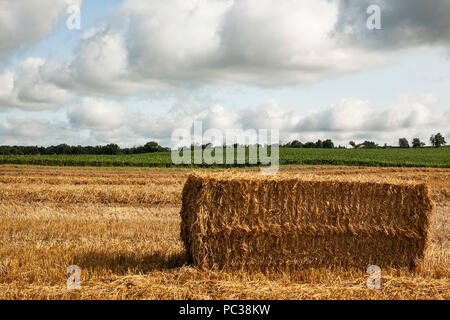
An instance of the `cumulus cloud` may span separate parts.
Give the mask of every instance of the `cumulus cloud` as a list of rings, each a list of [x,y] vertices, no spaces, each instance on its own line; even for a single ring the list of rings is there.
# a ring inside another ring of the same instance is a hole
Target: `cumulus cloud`
[[[120,104],[113,100],[107,100],[99,98],[85,97],[78,103],[69,106],[67,113],[69,121],[74,127],[81,128],[85,128],[99,130],[108,130],[120,128],[127,120],[127,114],[124,108]]]
[[[327,77],[361,71],[391,62],[396,57],[397,49],[421,46],[448,46],[450,40],[449,3],[445,0],[433,0],[424,4],[421,0],[369,1],[288,0],[284,1],[262,0],[151,0],[147,1],[127,0],[101,23],[84,32],[80,42],[69,61],[58,62],[37,58],[27,58],[14,70],[5,68],[0,71],[0,109],[45,110],[67,106],[67,128],[61,128],[59,124],[37,120],[33,125],[23,119],[9,119],[2,122],[2,135],[31,141],[33,133],[40,138],[53,133],[59,137],[72,136],[79,132],[88,132],[85,140],[92,144],[111,142],[127,144],[144,139],[168,139],[175,128],[191,128],[193,121],[202,120],[205,128],[236,129],[279,128],[283,139],[298,138],[305,140],[330,137],[342,142],[348,139],[372,139],[394,143],[392,137],[398,135],[424,134],[441,128],[448,135],[450,112],[436,113],[437,98],[430,95],[402,95],[386,109],[376,108],[368,101],[351,98],[341,100],[323,110],[306,113],[298,113],[274,100],[268,100],[255,107],[232,109],[224,103],[205,108],[185,106],[174,108],[167,114],[146,115],[133,113],[121,106],[117,97],[175,89],[186,89],[210,83],[268,86],[316,82]],[[82,0],[0,1],[0,56],[47,36],[70,4],[79,4]],[[366,28],[367,6],[378,3],[382,10],[382,30],[371,31]],[[55,131],[44,131],[45,127],[56,127]]]
[[[313,112],[301,119],[297,125],[297,129],[303,131],[350,131],[362,129],[367,125],[367,121],[369,121],[374,111],[368,102],[351,98],[343,99],[334,105],[327,109],[320,111]]]
[[[122,127],[110,130],[99,130],[91,129],[89,132],[89,145],[103,145],[113,143],[117,144],[121,146],[133,146],[144,145],[149,140],[142,136],[136,134],[136,133],[132,128],[123,126]]]
[[[71,143],[76,144],[75,140],[79,140],[76,133],[69,132],[65,123],[57,120],[48,120],[32,117],[20,115],[16,115],[0,121],[0,135],[2,139],[1,143],[5,145],[47,145],[57,143]]]
[[[450,37],[450,24],[446,18],[450,8],[447,0],[433,0],[434,5],[424,4],[421,0],[378,1],[338,1],[316,0],[297,1],[247,0],[234,1],[212,0],[185,0],[150,1],[126,0],[104,24],[87,31],[76,58],[67,66],[66,86],[84,91],[95,90],[102,92],[124,94],[134,92],[162,90],[176,86],[210,83],[240,83],[267,86],[277,86],[294,83],[313,83],[329,76],[364,70],[391,62],[395,56],[388,50],[373,50],[374,46],[386,49],[426,45],[448,44]],[[366,26],[366,8],[372,4],[379,4],[382,9],[383,30],[368,30]]]
[[[3,121],[0,126],[3,134],[7,135],[18,136],[27,138],[28,137],[40,138],[45,137],[48,133],[47,127],[47,122],[37,119],[32,119],[25,117],[12,117],[7,121]]]
[[[221,105],[213,105],[208,108],[182,107],[174,108],[164,114],[152,115],[128,111],[116,101],[107,99],[87,97],[67,107],[67,121],[58,121],[42,120],[24,116],[12,117],[0,122],[0,133],[5,143],[32,144],[51,144],[65,142],[75,144],[97,144],[116,143],[122,146],[130,146],[142,144],[150,140],[156,140],[167,146],[171,143],[170,137],[175,129],[183,129],[192,131],[194,122],[201,121],[203,132],[214,128],[225,135],[229,129],[238,134],[249,130],[268,129],[279,129],[281,142],[298,139],[304,142],[330,138],[336,143],[346,145],[349,140],[363,141],[368,140],[395,145],[400,137],[411,139],[417,137],[426,142],[432,133],[440,132],[449,139],[450,109],[440,111],[436,109],[437,98],[432,95],[419,95],[405,94],[399,96],[391,105],[383,109],[373,107],[370,102],[352,98],[343,99],[324,109],[307,113],[297,112],[273,99],[261,102],[259,106],[235,109],[231,109]]]
[[[238,83],[267,86],[278,86],[296,83],[313,83],[329,76],[364,70],[393,61],[395,55],[389,50],[371,50],[375,47],[387,49],[425,45],[448,44],[450,40],[450,23],[446,16],[450,10],[450,6],[447,0],[432,0],[433,5],[418,0],[376,1],[346,1],[311,0],[301,1],[245,0],[235,1],[213,0],[185,0],[149,1],[127,0],[102,22],[85,31],[72,60],[64,63],[45,62],[45,79],[52,85],[63,90],[80,94],[123,95],[210,83]],[[0,36],[0,51],[40,37],[50,32],[53,25],[72,0],[40,1],[38,11],[35,1],[8,2],[0,0],[3,30],[10,30]],[[372,31],[366,28],[366,8],[372,4],[378,4],[382,9],[383,30]],[[36,99],[36,94],[23,92],[25,99]],[[14,103],[8,98],[10,105],[26,108],[26,104]],[[0,81],[7,82],[9,75],[0,75]]]
[[[172,108],[165,114],[162,114],[150,116],[144,116],[142,115],[134,118],[133,125],[133,129],[138,135],[150,138],[163,139],[168,139],[171,135],[172,131],[177,128],[182,129],[190,130],[194,121],[196,121],[201,113],[206,114],[198,108],[181,106]]]
[[[5,54],[15,49],[37,41],[51,33],[54,26],[61,17],[66,14],[67,8],[71,5],[81,5],[82,0],[42,0],[38,1],[32,0],[22,0],[18,1],[0,0],[0,58]]]
[[[228,129],[235,129],[241,127],[240,119],[241,120],[240,116],[236,112],[228,111],[221,105],[217,105],[201,113],[196,117],[198,121],[202,120],[203,126],[207,129],[213,128],[218,130],[224,131]]]
[[[213,0],[185,0],[149,1],[127,0],[102,22],[85,31],[72,60],[62,63],[48,62],[46,77],[48,81],[64,90],[80,94],[99,95],[125,95],[214,83],[235,83],[265,86],[277,86],[300,83],[313,83],[330,76],[362,71],[394,61],[396,47],[448,44],[450,37],[449,21],[444,17],[450,11],[448,2],[444,0],[433,0],[436,6],[424,4],[421,0],[377,1],[347,1],[309,0],[301,1],[245,0],[235,1]],[[371,4],[379,4],[382,9],[383,30],[367,30],[366,25],[366,9]],[[372,50],[375,46],[387,50]]]
[[[357,46],[365,46],[382,50],[389,50],[414,46],[437,45],[450,46],[450,20],[448,19],[450,12],[450,2],[447,0],[431,0],[427,1],[417,0],[397,0],[393,1],[379,0],[364,0],[360,1],[342,0],[339,3],[339,11],[337,25],[337,34],[342,38]],[[366,10],[371,5],[378,5],[381,10],[381,30],[369,30],[366,26],[366,21],[368,17]]]
[[[0,110],[2,109],[14,107],[26,110],[34,110],[55,109],[60,107],[72,98],[73,94],[59,87],[46,78],[47,68],[52,65],[47,65],[45,59],[35,58],[28,58],[19,65],[18,69],[14,71],[6,70],[0,74]]]
[[[194,68],[203,73],[202,67],[213,65],[217,54],[220,50],[221,42],[220,30],[225,14],[234,3],[229,1],[213,0],[208,1],[204,0],[186,1],[181,0],[157,1],[146,1],[146,2],[131,0],[124,3],[120,11],[131,20],[128,32],[129,37],[128,42],[129,52],[133,59],[133,68],[140,73],[157,78],[172,78],[177,79],[184,74],[189,75]]]
[[[295,126],[301,118],[301,116],[292,111],[289,107],[281,105],[278,101],[271,99],[262,102],[258,107],[244,109],[240,116],[240,121],[244,128],[254,128],[277,129],[287,132],[292,131]]]
[[[389,107],[382,109],[373,107],[370,102],[352,98],[343,99],[331,106],[322,110],[306,113],[298,113],[274,100],[263,101],[258,107],[244,108],[233,111],[218,105],[202,110],[194,110],[179,112],[176,116],[172,113],[151,119],[142,119],[138,126],[134,126],[135,132],[139,135],[151,138],[163,139],[167,142],[173,130],[178,129],[191,129],[194,121],[201,121],[203,130],[216,129],[225,134],[227,129],[240,130],[244,131],[252,129],[279,129],[282,142],[298,138],[303,141],[331,138],[340,144],[347,144],[349,140],[374,140],[379,143],[396,144],[399,137],[404,136],[410,139],[417,137],[427,141],[430,134],[436,131],[441,131],[444,135],[449,135],[450,121],[450,109],[443,112],[436,109],[437,97],[428,94],[420,95],[402,94]]]
[[[124,42],[123,34],[107,30],[100,28],[87,35],[81,43],[79,51],[74,60],[67,64],[55,64],[49,76],[56,85],[81,94],[97,94],[124,95],[148,91],[158,91],[167,88],[166,85],[154,79],[147,79],[137,76],[131,69],[129,62],[129,53]]]
[[[208,83],[240,83],[267,86],[276,86],[294,83],[312,83],[331,75],[352,72],[383,64],[390,60],[389,55],[380,55],[354,47],[340,44],[332,35],[338,16],[338,4],[325,0],[289,1],[251,0],[232,1],[214,0],[192,0],[144,1],[128,0],[115,11],[105,23],[86,31],[74,59],[53,72],[53,81],[62,87],[82,93],[121,94],[164,90],[176,87],[183,87]]]
[[[402,129],[421,128],[429,126],[438,125],[444,127],[450,123],[446,122],[442,115],[435,112],[435,106],[437,102],[437,98],[433,95],[428,94],[424,95],[419,95],[403,94],[398,97],[389,108],[383,109],[374,108],[369,102],[353,98],[343,99],[329,108],[319,111],[311,112],[300,120],[295,129],[301,131],[349,132],[352,133],[361,131],[370,132],[390,132]]]

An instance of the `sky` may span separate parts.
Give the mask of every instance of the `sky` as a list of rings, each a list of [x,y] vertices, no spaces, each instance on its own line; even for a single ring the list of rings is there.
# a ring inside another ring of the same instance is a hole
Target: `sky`
[[[92,145],[116,143],[123,147],[140,145],[153,140],[170,147],[172,133],[178,129],[191,129],[195,121],[202,121],[204,129],[217,129],[223,132],[229,129],[279,129],[282,142],[298,139],[303,142],[330,138],[337,144],[348,146],[349,141],[371,140],[381,144],[397,145],[400,136],[411,140],[417,137],[428,144],[430,135],[440,131],[450,142],[450,0],[399,0],[333,0],[164,0],[21,0],[0,0],[0,145]],[[366,9],[375,4],[380,10],[380,28],[368,28],[367,21],[375,17]],[[80,8],[79,28],[68,28],[76,22],[73,8]]]

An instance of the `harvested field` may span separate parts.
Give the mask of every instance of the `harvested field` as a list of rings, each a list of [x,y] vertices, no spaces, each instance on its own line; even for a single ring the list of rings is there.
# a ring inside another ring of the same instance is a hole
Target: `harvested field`
[[[302,166],[282,167],[281,172],[325,179],[342,176],[363,179],[381,176],[416,183],[426,182],[437,207],[431,218],[430,245],[425,252],[424,260],[416,270],[382,268],[381,290],[369,290],[366,286],[367,274],[362,270],[331,270],[324,268],[280,274],[240,271],[232,273],[198,269],[189,263],[180,234],[180,222],[181,196],[184,183],[192,170],[185,169],[103,168],[79,168],[0,166],[0,299],[450,299],[450,170],[425,168],[381,168]],[[81,267],[82,290],[66,290],[66,267],[73,264]],[[258,169],[237,170],[237,171],[254,171]]]

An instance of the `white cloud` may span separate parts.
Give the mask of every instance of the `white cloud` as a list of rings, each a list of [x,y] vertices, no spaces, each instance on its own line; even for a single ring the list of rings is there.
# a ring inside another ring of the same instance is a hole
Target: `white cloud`
[[[97,144],[116,143],[122,146],[140,145],[150,140],[160,141],[164,145],[169,146],[172,132],[176,129],[192,130],[194,121],[202,121],[203,132],[209,129],[216,129],[225,134],[227,129],[232,129],[236,132],[254,129],[279,129],[281,140],[285,142],[296,139],[304,142],[330,138],[337,144],[346,145],[351,139],[356,141],[373,140],[380,144],[386,143],[396,145],[400,136],[411,140],[416,137],[427,143],[431,133],[440,132],[450,140],[450,110],[440,111],[435,108],[436,97],[429,95],[401,95],[387,108],[380,110],[371,106],[370,102],[351,98],[344,99],[325,109],[309,113],[298,113],[274,100],[263,101],[258,107],[231,109],[218,104],[205,109],[182,107],[171,109],[166,114],[151,115],[128,111],[116,101],[90,97],[81,99],[79,103],[71,105],[67,108],[67,122],[54,120],[45,120],[22,116],[16,116],[0,122],[0,134],[5,144],[53,144],[65,142],[71,144]],[[391,117],[391,122],[385,117]]]
[[[297,129],[303,131],[316,131],[349,132],[362,131],[371,132],[390,132],[402,129],[421,128],[434,125],[445,125],[445,121],[442,121],[442,115],[436,114],[435,107],[438,98],[430,94],[421,95],[403,94],[398,97],[389,108],[380,110],[373,107],[369,102],[351,98],[343,99],[329,108],[324,110],[312,112],[303,118],[297,125]]]
[[[38,145],[36,146],[64,143],[78,144],[80,140],[77,133],[69,131],[66,124],[64,122],[56,120],[49,120],[33,117],[21,115],[16,115],[0,121],[0,128],[1,144],[4,145]]]
[[[433,45],[442,46],[450,46],[450,21],[448,18],[450,11],[450,2],[447,0],[397,0],[393,1],[377,0],[362,0],[356,1],[344,0],[340,0],[337,28],[337,35],[356,46],[366,47],[382,51],[386,51],[404,48],[416,47]],[[370,5],[379,5],[381,14],[381,30],[369,30],[366,26],[366,21],[368,17],[365,13],[367,9]]]
[[[129,53],[126,48],[127,44],[124,41],[122,33],[102,28],[89,30],[81,43],[80,48],[73,60],[65,64],[58,64],[54,63],[52,68],[48,75],[52,82],[61,87],[79,94],[102,95],[127,95],[141,92],[152,91],[159,91],[168,88],[168,84],[163,83],[157,79],[145,78],[133,72],[129,63]]]
[[[349,140],[374,140],[379,143],[397,144],[398,138],[404,136],[411,139],[417,136],[426,142],[432,133],[440,131],[445,135],[449,135],[450,121],[450,109],[443,112],[436,110],[435,105],[437,101],[436,97],[432,95],[411,95],[405,94],[399,96],[389,107],[381,110],[373,107],[370,102],[352,98],[343,99],[335,104],[325,109],[304,114],[296,112],[280,104],[275,100],[263,101],[258,107],[241,109],[232,111],[219,105],[202,110],[195,109],[172,111],[167,114],[156,118],[142,119],[137,126],[132,125],[136,134],[144,137],[162,139],[167,143],[172,131],[176,129],[191,129],[193,121],[202,121],[204,131],[212,128],[217,129],[223,133],[228,129],[246,130],[253,129],[279,129],[282,141],[298,139],[304,142],[314,140],[331,138],[341,144],[347,144]]]
[[[71,5],[81,5],[82,0],[22,0],[18,1],[4,0],[0,0],[0,58],[5,54],[15,49],[37,41],[51,33],[53,28],[57,21],[65,15],[67,8]]]
[[[68,92],[93,95],[125,95],[212,83],[238,83],[267,86],[279,86],[296,83],[313,83],[330,76],[360,71],[391,62],[394,58],[394,52],[375,50],[364,42],[353,41],[360,38],[346,31],[363,32],[365,37],[368,29],[361,24],[367,17],[363,8],[367,1],[357,4],[348,1],[308,0],[301,1],[245,0],[235,1],[213,0],[151,0],[147,1],[127,0],[103,21],[84,31],[81,42],[72,60],[61,64],[50,60],[40,67],[35,77],[45,79],[35,82],[35,88],[24,88],[14,96],[1,99],[0,104],[27,109],[53,108],[67,101]],[[28,41],[34,41],[50,33],[54,24],[70,4],[79,4],[82,0],[34,1],[29,0],[12,2],[0,0],[0,17],[5,31],[0,38],[0,51],[6,51]],[[392,24],[392,31],[379,33],[385,35],[407,31],[395,24],[394,16],[409,24],[408,13],[420,22],[416,32],[407,33],[408,39],[416,36],[422,40],[410,41],[411,45],[421,45],[428,36],[432,44],[445,42],[448,37],[448,24],[440,19],[448,7],[442,0],[434,0],[440,9],[428,9],[419,14],[414,8],[429,8],[417,0],[410,2],[402,0],[395,4],[379,3],[384,9],[385,19]],[[8,73],[0,76],[2,82],[10,81]],[[432,17],[436,18],[429,26],[423,22]],[[382,45],[384,35],[376,39],[378,45]],[[40,97],[40,92],[50,92],[48,97]]]
[[[14,71],[6,70],[0,74],[0,109],[15,107],[26,110],[34,110],[55,109],[60,107],[74,96],[69,92],[55,85],[46,78],[46,68],[49,66],[44,59],[36,58],[28,58],[19,65],[18,70]]]
[[[61,128],[61,122],[48,122],[28,117],[2,120],[2,134],[18,141],[28,141],[53,135],[56,142],[62,137],[76,136],[80,132],[89,132],[85,141],[93,144],[111,142],[131,145],[142,139],[167,139],[175,128],[191,128],[193,120],[202,120],[205,128],[229,129],[280,128],[283,137],[296,137],[305,140],[330,137],[342,142],[351,139],[372,139],[394,143],[398,135],[427,135],[440,130],[447,135],[450,122],[450,110],[443,114],[436,111],[437,98],[431,95],[403,95],[382,111],[369,102],[353,98],[342,99],[326,109],[307,113],[298,113],[274,100],[266,100],[256,107],[228,109],[227,102],[210,103],[211,108],[189,107],[184,105],[167,113],[148,116],[131,112],[120,105],[118,97],[153,92],[182,88],[186,90],[206,84],[247,84],[261,86],[282,86],[287,84],[312,83],[331,76],[366,70],[392,61],[400,48],[449,45],[449,20],[444,18],[449,8],[445,0],[433,0],[437,7],[416,0],[391,2],[374,0],[385,8],[382,32],[368,34],[365,24],[365,6],[367,2],[312,0],[297,1],[249,0],[151,0],[147,1],[127,0],[102,22],[85,31],[70,61],[59,62],[29,57],[14,70],[5,69],[0,72],[0,111],[15,108],[30,111],[60,108],[67,105],[67,128]],[[55,23],[64,15],[68,5],[80,3],[82,0],[0,1],[0,57],[50,34]],[[56,127],[55,131],[43,129]]]
[[[110,130],[89,130],[89,140],[91,144],[99,145],[103,145],[113,143],[117,144],[121,146],[135,146],[144,145],[148,140],[141,136],[136,134],[132,128],[123,126],[118,128]]]
[[[124,108],[118,103],[112,100],[106,100],[98,98],[85,97],[78,103],[69,106],[67,113],[70,123],[77,128],[85,128],[99,130],[107,130],[116,129],[122,126],[127,120],[127,114]]]
[[[131,0],[125,2],[121,9],[122,13],[131,19],[128,34],[129,38],[128,43],[130,54],[133,58],[132,64],[135,71],[153,78],[172,78],[177,79],[185,73],[191,73],[193,69],[201,70],[205,65],[212,64],[215,59],[215,55],[220,51],[221,41],[220,29],[224,15],[229,7],[233,5],[232,1],[210,0],[202,0],[186,1],[182,0],[156,1],[148,1],[144,2]]]
[[[418,128],[429,125],[435,124],[440,122],[438,116],[434,114],[434,106],[437,104],[438,100],[436,96],[430,94],[426,95],[417,95],[403,94],[398,97],[391,108],[382,112],[377,115],[378,119],[373,122],[373,129],[384,130],[391,130],[397,128]]]
[[[373,50],[374,46],[388,49],[397,46],[419,46],[425,44],[448,44],[450,28],[446,18],[449,7],[445,0],[433,0],[434,5],[425,5],[419,0],[390,2],[375,0],[382,8],[384,32],[370,33],[365,26],[367,16],[365,11],[370,1],[355,2],[351,1],[306,0],[302,1],[244,0],[237,1],[211,0],[151,0],[147,1],[127,0],[104,21],[85,31],[74,60],[62,65],[51,74],[52,81],[60,86],[80,93],[99,94],[130,94],[138,92],[158,91],[177,86],[210,83],[241,83],[268,86],[277,86],[294,83],[313,83],[329,76],[364,70],[390,62],[395,57],[386,50]],[[28,42],[37,40],[50,33],[54,24],[71,4],[80,4],[82,0],[0,1],[0,29],[5,30],[0,37],[0,52],[5,52]]]
[[[197,83],[212,82],[234,82],[273,86],[291,83],[304,83],[315,82],[328,75],[350,72],[376,65],[386,61],[386,57],[376,56],[368,52],[361,53],[358,49],[338,45],[331,35],[337,20],[338,8],[337,3],[324,0],[293,1],[247,0],[236,1],[204,0],[184,1],[180,0],[158,1],[148,1],[144,6],[140,1],[128,0],[122,8],[123,13],[132,19],[128,33],[129,39],[128,44],[131,69],[141,76],[175,84],[181,81]]]
[[[14,88],[14,73],[8,70],[0,74],[0,97],[4,97],[9,95]]]
[[[167,90],[171,88],[214,83],[240,83],[267,86],[277,86],[294,83],[310,83],[318,81],[327,76],[358,71],[386,63],[392,59],[388,54],[380,55],[354,47],[343,45],[331,36],[338,17],[337,3],[324,0],[289,1],[251,0],[230,1],[216,0],[189,0],[146,1],[128,0],[115,11],[106,22],[85,32],[79,50],[72,61],[54,71],[53,81],[63,87],[80,93],[125,95],[142,92]]]
[[[270,99],[262,102],[258,107],[245,109],[240,115],[240,121],[245,129],[253,128],[278,129],[285,132],[291,131],[301,118],[301,115],[297,114],[287,107],[282,105],[274,99]]]
[[[201,120],[205,129],[213,128],[223,131],[227,129],[240,128],[241,126],[239,116],[236,112],[228,111],[221,105],[217,105],[205,111],[198,115],[196,120]]]
[[[358,30],[364,27],[350,24],[354,19],[365,21],[366,15],[361,6],[348,1],[307,0],[301,1],[245,0],[235,1],[213,0],[151,0],[147,1],[127,0],[103,21],[85,31],[72,60],[64,63],[47,62],[40,72],[46,72],[44,76],[47,82],[64,90],[82,95],[129,95],[139,93],[158,92],[175,88],[215,83],[235,83],[265,86],[280,86],[299,83],[313,83],[330,76],[362,71],[391,62],[395,59],[395,52],[375,50],[364,42],[348,41],[347,29]],[[399,6],[389,5],[391,15],[406,6],[403,0]],[[36,98],[36,94],[29,92],[24,98]],[[440,32],[431,30],[434,40]],[[28,107],[19,103],[9,103],[15,106]],[[414,1],[413,6],[421,6],[418,1]],[[429,17],[436,9],[425,13]]]
[[[137,134],[148,138],[165,139],[170,138],[172,131],[177,128],[190,130],[194,121],[199,117],[200,110],[184,106],[181,106],[177,108],[171,108],[166,114],[162,114],[150,116],[145,116],[141,115],[133,118],[134,120],[132,126],[134,130]]]
[[[351,98],[343,99],[325,110],[311,112],[300,120],[297,126],[297,130],[306,131],[332,131],[341,132],[359,130],[366,128],[372,116],[374,111],[370,105],[369,102]]]
[[[19,116],[8,118],[8,121],[3,121],[0,125],[1,131],[2,129],[2,134],[15,136],[19,136],[23,138],[30,138],[28,137],[40,138],[45,137],[48,133],[48,127],[46,122],[38,119],[31,119],[27,117]]]

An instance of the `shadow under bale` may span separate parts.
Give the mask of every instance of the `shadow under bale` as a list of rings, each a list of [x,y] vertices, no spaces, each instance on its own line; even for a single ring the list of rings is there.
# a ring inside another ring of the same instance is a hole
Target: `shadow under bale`
[[[89,251],[73,258],[73,263],[79,266],[80,268],[89,270],[106,269],[117,275],[123,275],[127,273],[131,270],[135,273],[142,274],[148,273],[154,271],[162,271],[180,267],[187,263],[187,256],[185,252],[174,254],[166,254],[159,252],[148,255],[136,254],[132,252],[120,252]]]

